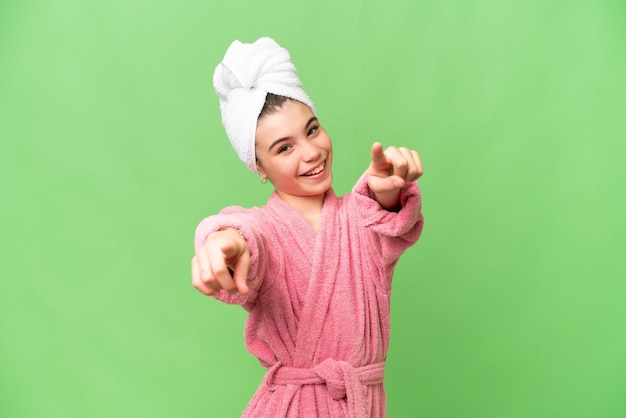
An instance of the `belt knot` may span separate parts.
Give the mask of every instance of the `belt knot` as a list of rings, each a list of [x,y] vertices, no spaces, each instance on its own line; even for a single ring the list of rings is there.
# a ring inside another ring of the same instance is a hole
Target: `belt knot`
[[[355,368],[349,363],[345,361],[337,361],[331,358],[328,358],[313,368],[314,373],[325,381],[330,395],[333,399],[338,400],[343,399],[346,395],[347,387],[358,391],[362,390],[360,380]]]
[[[382,384],[384,379],[384,362],[375,363],[364,366],[354,367],[348,362],[328,358],[312,368],[307,369],[284,366],[279,362],[269,367],[264,380],[270,391],[276,390],[278,386],[287,385],[295,389],[304,385],[326,384],[330,397],[336,400],[340,400],[346,398],[349,416],[357,418],[368,417],[366,397],[366,386]],[[283,406],[287,409],[290,401],[286,401]],[[291,397],[296,396],[294,391],[288,396]]]

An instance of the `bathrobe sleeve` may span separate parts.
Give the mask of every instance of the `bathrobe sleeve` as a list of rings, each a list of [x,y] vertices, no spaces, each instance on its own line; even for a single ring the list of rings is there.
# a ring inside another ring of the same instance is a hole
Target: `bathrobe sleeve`
[[[355,199],[357,212],[364,227],[371,231],[371,255],[383,259],[383,264],[387,269],[392,270],[402,253],[419,239],[423,226],[423,216],[421,212],[421,196],[419,187],[417,182],[408,182],[401,191],[400,196],[401,209],[397,212],[389,211],[381,207],[374,197],[374,193],[369,188],[365,173],[353,188],[352,193]]]
[[[250,310],[254,303],[265,272],[266,262],[266,241],[262,228],[254,212],[259,208],[247,209],[236,206],[231,206],[222,210],[219,214],[208,217],[201,221],[196,230],[194,244],[196,253],[212,232],[227,228],[236,229],[243,236],[247,243],[250,251],[251,261],[248,277],[248,285],[251,292],[245,297],[239,294],[231,295],[227,292],[222,290],[215,298],[225,303],[242,305],[246,310]]]

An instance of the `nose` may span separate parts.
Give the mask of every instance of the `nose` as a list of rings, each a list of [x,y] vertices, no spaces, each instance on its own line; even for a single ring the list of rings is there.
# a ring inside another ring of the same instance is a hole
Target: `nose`
[[[319,157],[321,153],[320,148],[310,141],[304,141],[304,143],[301,147],[301,152],[302,158],[305,162],[309,162],[316,161]]]

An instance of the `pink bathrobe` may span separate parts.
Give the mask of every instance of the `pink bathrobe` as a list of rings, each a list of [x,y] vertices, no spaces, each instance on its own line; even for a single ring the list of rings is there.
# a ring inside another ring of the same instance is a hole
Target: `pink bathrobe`
[[[211,232],[227,226],[238,229],[248,242],[251,254],[251,266],[248,279],[251,292],[247,298],[222,292],[219,299],[227,303],[241,304],[249,313],[245,328],[246,347],[268,370],[261,385],[243,413],[243,417],[384,417],[386,404],[383,380],[390,330],[390,293],[393,270],[402,252],[416,242],[422,231],[421,199],[417,182],[407,184],[401,194],[402,209],[397,213],[385,210],[373,199],[364,175],[349,194],[339,198],[330,189],[325,199],[317,233],[299,213],[274,193],[265,206],[251,208],[229,207],[201,222],[196,231],[196,250]]]

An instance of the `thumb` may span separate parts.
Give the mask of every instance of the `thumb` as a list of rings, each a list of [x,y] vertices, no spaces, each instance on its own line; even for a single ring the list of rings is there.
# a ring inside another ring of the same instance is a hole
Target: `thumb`
[[[228,261],[235,257],[237,257],[237,254],[239,251],[236,244],[232,241],[228,241],[221,243],[220,248],[223,254],[225,259]]]
[[[393,191],[402,188],[406,183],[406,181],[400,177],[395,175],[384,177],[370,176],[368,179],[368,185],[371,190],[375,193],[381,193]]]

